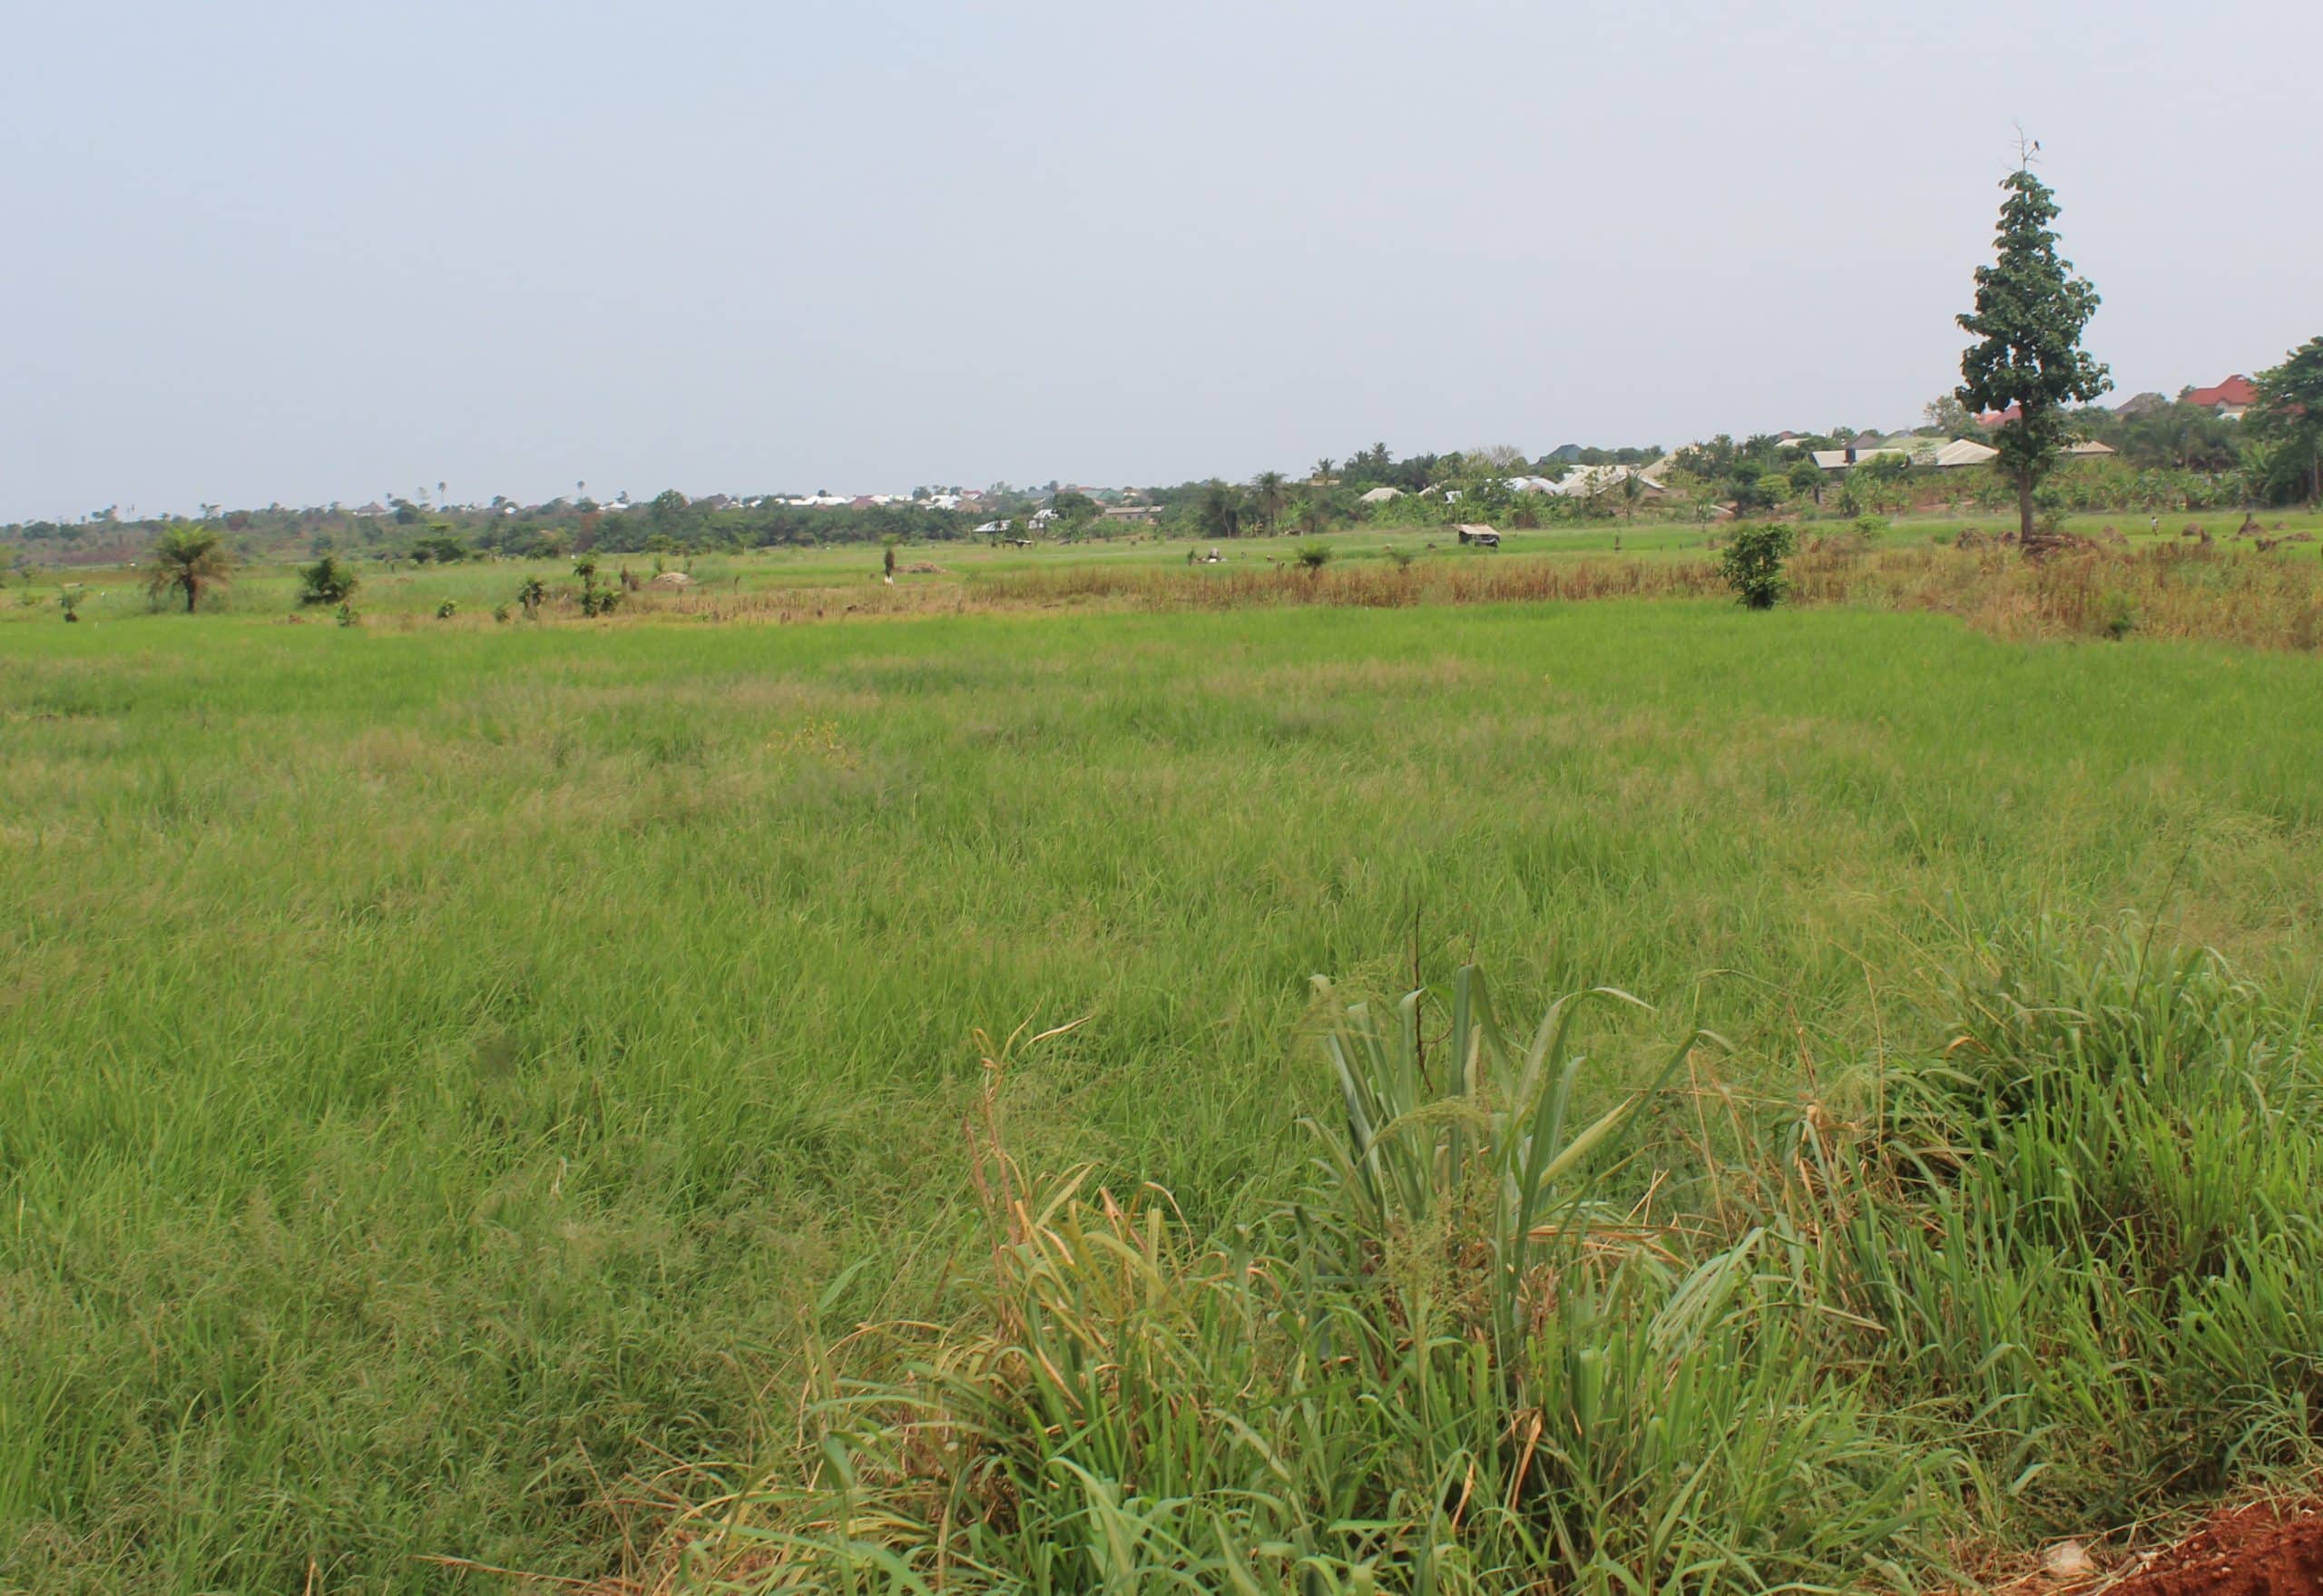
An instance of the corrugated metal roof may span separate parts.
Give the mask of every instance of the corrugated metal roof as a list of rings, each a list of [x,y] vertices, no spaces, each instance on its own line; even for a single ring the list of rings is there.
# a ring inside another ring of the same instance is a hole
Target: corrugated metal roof
[[[1943,446],[1936,454],[1935,463],[1939,468],[1953,468],[1975,465],[1988,462],[1997,455],[1997,450],[1967,439],[1955,439]]]

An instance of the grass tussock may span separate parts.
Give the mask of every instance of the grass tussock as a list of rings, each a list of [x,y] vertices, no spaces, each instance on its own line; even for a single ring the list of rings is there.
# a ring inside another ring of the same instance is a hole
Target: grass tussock
[[[1848,1123],[1814,1106],[1765,1114],[1749,1162],[1718,1173],[1709,1148],[1651,1121],[1687,1122],[1670,1089],[1707,1038],[1685,1036],[1660,1069],[1590,1115],[1573,1023],[1604,991],[1562,999],[1527,1039],[1501,1030],[1474,970],[1460,971],[1441,1010],[1413,993],[1385,1020],[1360,1004],[1332,1015],[1323,1034],[1340,1102],[1308,1195],[1222,1240],[1201,1242],[1158,1191],[1122,1202],[1078,1176],[1027,1185],[1005,1153],[990,1092],[973,1132],[994,1269],[978,1307],[956,1325],[898,1333],[899,1376],[850,1378],[864,1346],[821,1351],[796,1456],[687,1528],[687,1567],[743,1591],[1721,1591],[1899,1588],[1958,1576],[1961,1547],[2131,1525],[2247,1479],[2323,1462],[2323,1209],[2313,1015],[2276,1006],[2210,954],[2160,954],[2127,936],[2083,953],[2045,929],[2014,947],[1977,949],[1949,1023],[1920,1052],[1880,1064],[1870,1112]]]

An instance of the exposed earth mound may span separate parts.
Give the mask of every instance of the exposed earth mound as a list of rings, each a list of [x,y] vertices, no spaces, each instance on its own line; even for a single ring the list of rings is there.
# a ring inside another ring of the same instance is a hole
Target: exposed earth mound
[[[2105,1591],[2107,1596],[2323,1596],[2323,1512],[2314,1503],[2287,1513],[2263,1503],[2219,1515]]]

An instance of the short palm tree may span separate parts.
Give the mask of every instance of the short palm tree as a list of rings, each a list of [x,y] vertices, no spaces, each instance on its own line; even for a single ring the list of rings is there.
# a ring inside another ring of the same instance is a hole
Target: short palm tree
[[[172,527],[162,534],[151,553],[152,569],[148,580],[149,592],[156,598],[173,591],[183,593],[188,614],[195,611],[200,594],[207,585],[230,582],[233,561],[216,534],[196,527]]]

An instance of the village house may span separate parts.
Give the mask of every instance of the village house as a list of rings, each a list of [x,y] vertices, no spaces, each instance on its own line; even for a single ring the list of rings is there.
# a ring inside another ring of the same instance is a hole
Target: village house
[[[1514,491],[1544,493],[1554,496],[1571,498],[1593,498],[1610,492],[1626,492],[1626,484],[1634,479],[1642,496],[1656,498],[1668,494],[1669,488],[1646,471],[1622,465],[1577,465],[1557,482],[1536,476],[1511,480],[1508,485]]]
[[[2189,388],[2181,395],[2181,401],[2210,411],[2223,419],[2240,420],[2259,397],[2257,387],[2247,376],[2237,374],[2212,387]]]

